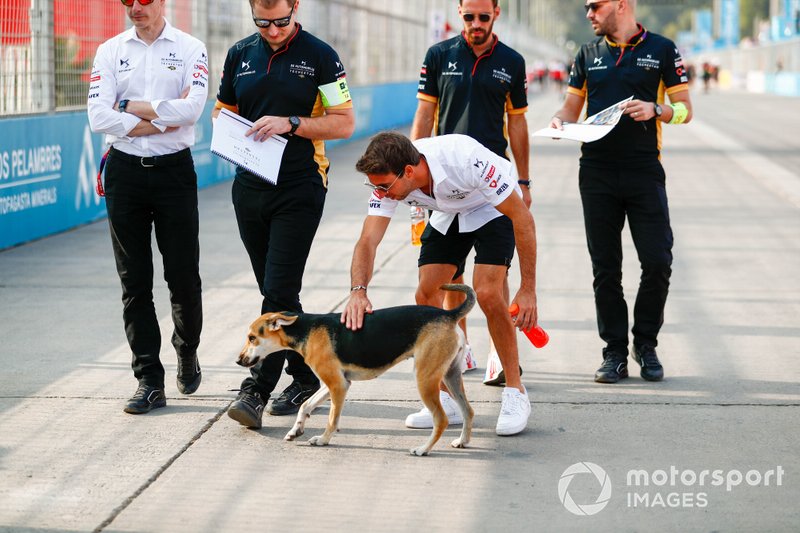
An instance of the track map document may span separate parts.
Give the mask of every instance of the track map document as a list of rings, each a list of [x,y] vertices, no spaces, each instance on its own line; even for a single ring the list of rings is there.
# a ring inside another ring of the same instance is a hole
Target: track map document
[[[279,135],[273,135],[262,142],[254,141],[252,136],[244,136],[253,123],[223,108],[214,122],[211,146],[211,152],[253,173],[273,185],[277,184],[279,170],[283,153],[288,140]]]
[[[555,128],[544,128],[536,131],[533,136],[547,137],[557,139],[561,138],[583,142],[591,142],[599,140],[611,131],[619,121],[627,104],[634,97],[632,96],[601,111],[579,123],[563,123],[563,130]]]

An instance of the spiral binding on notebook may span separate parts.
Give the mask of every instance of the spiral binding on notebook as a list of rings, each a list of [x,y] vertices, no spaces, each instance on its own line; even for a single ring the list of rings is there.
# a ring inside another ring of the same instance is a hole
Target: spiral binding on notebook
[[[230,158],[212,149],[211,152],[221,158],[227,161],[235,166],[243,168],[252,174],[269,183],[273,185],[277,185],[277,180],[273,181],[268,178],[262,174],[247,167],[238,163]]]

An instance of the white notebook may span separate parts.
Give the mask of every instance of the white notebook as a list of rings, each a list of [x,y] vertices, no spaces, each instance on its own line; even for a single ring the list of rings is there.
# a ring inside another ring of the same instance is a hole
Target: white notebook
[[[214,122],[211,146],[211,152],[238,166],[242,167],[273,185],[277,183],[282,156],[288,140],[280,135],[273,135],[262,142],[253,140],[253,135],[244,136],[253,123],[242,117],[223,108]]]

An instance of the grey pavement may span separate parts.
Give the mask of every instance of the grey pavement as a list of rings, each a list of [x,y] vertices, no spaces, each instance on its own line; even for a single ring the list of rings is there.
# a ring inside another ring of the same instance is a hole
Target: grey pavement
[[[233,364],[249,323],[257,316],[260,298],[237,232],[227,183],[201,191],[201,264],[204,287],[205,324],[200,353],[204,379],[196,395],[182,397],[176,390],[167,290],[157,271],[156,301],[163,331],[168,407],[143,416],[126,415],[121,408],[135,388],[121,320],[120,290],[104,221],[0,253],[0,531],[194,532],[199,531],[454,531],[797,531],[800,526],[797,442],[800,438],[800,281],[800,140],[797,135],[800,99],[740,94],[696,94],[696,120],[687,126],[664,128],[664,156],[675,241],[674,274],[659,350],[668,377],[661,383],[644,382],[637,374],[617,385],[596,385],[591,378],[601,359],[577,186],[577,144],[538,139],[533,144],[534,206],[539,242],[538,285],[540,323],[550,332],[551,344],[538,351],[520,335],[521,359],[533,409],[526,432],[502,439],[494,434],[501,390],[480,384],[489,343],[484,320],[477,307],[469,316],[469,334],[482,368],[465,375],[468,396],[476,412],[474,440],[465,451],[448,448],[460,428],[450,428],[428,458],[411,457],[407,451],[427,438],[427,431],[405,429],[403,418],[420,407],[409,361],[376,380],[352,385],[340,427],[328,448],[311,447],[305,441],[325,427],[326,407],[310,419],[304,436],[294,443],[282,440],[293,418],[265,416],[261,431],[243,429],[224,414],[245,371]],[[308,312],[337,312],[348,293],[350,256],[366,210],[367,191],[352,166],[366,144],[359,140],[333,149],[331,183],[324,220],[310,257],[301,300]],[[381,246],[370,294],[376,307],[413,303],[417,250],[409,245],[409,216],[401,209]],[[533,96],[528,118],[532,131],[544,126],[559,103],[556,94]],[[629,300],[636,291],[638,266],[630,238],[626,234],[624,284]],[[520,280],[516,263],[510,272],[512,290]]]

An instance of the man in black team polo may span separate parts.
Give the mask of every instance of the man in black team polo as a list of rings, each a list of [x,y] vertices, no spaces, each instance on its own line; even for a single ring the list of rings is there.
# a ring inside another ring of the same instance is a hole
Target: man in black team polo
[[[628,376],[628,310],[623,294],[621,233],[627,218],[642,269],[640,284],[633,312],[633,357],[641,366],[641,377],[652,382],[663,379],[663,368],[656,354],[657,336],[662,325],[671,272],[673,237],[669,218],[664,171],[660,162],[661,127],[663,123],[680,124],[691,120],[691,107],[686,74],[680,54],[672,41],[649,31],[635,21],[635,0],[596,0],[585,3],[586,15],[599,38],[582,46],[572,66],[565,103],[552,119],[551,127],[562,128],[563,122],[576,122],[586,100],[588,116],[632,96],[620,121],[608,135],[597,141],[583,144],[579,180],[588,246],[593,268],[595,300],[599,333],[606,346],[603,350],[603,363],[594,376],[597,382],[614,383]],[[671,105],[664,105],[664,92],[669,96]]]
[[[493,31],[493,25],[501,13],[497,0],[460,0],[458,9],[464,25],[461,35],[436,44],[427,51],[420,74],[417,98],[418,104],[410,135],[411,140],[432,136],[456,133],[468,135],[499,156],[509,160],[509,145],[514,157],[516,171],[526,207],[531,205],[529,173],[529,138],[526,118],[527,104],[526,68],[524,58],[517,52],[500,41]],[[427,408],[406,418],[406,425],[415,428],[433,427],[432,417]],[[452,424],[461,420],[454,403],[443,389],[440,398]],[[463,295],[445,292],[445,308],[455,308],[463,301]],[[467,370],[475,368],[476,364],[470,345],[466,344],[463,355]],[[454,265],[454,281],[462,284],[465,263]],[[487,384],[501,385],[506,378],[504,369],[495,379],[490,379]],[[466,321],[462,320],[460,324],[466,334]]]
[[[229,50],[225,63],[214,116],[224,107],[255,123],[248,133],[259,142],[277,134],[288,138],[276,186],[238,166],[232,189],[232,198],[241,238],[247,251],[263,298],[261,313],[284,310],[302,312],[299,296],[305,264],[322,215],[326,192],[329,162],[325,156],[323,140],[350,137],[354,128],[354,117],[343,66],[336,52],[328,45],[302,29],[295,19],[299,4],[294,0],[249,0],[258,32],[238,42]],[[229,416],[247,427],[260,428],[263,409],[280,376],[285,358],[276,354],[254,366],[228,412]],[[288,350],[283,352],[293,381],[270,406],[268,413],[275,415],[292,414],[319,386],[319,381],[297,353]]]

